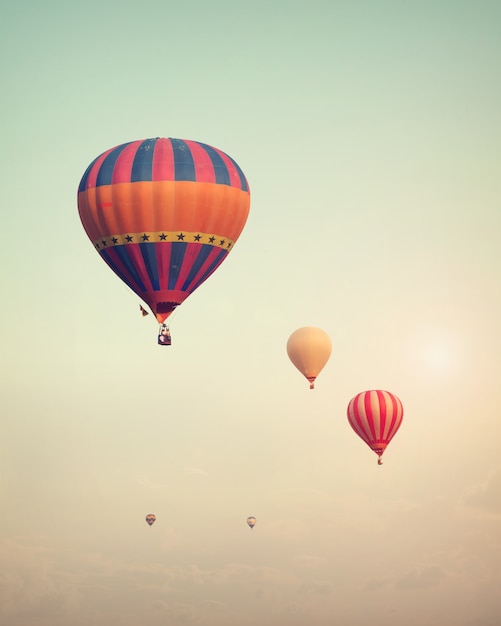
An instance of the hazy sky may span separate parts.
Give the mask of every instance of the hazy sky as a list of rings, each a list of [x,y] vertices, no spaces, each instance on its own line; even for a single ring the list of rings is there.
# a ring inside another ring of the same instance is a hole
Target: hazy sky
[[[4,3],[0,13],[2,139],[0,152],[2,225],[2,417],[0,423],[0,623],[10,626],[402,626],[497,626],[501,621],[501,411],[501,174],[501,5],[497,0],[231,1],[199,2],[87,0]],[[245,172],[251,188],[251,212],[245,229],[229,259],[171,318],[172,347],[157,346],[155,320],[139,315],[139,300],[99,258],[78,220],[77,185],[91,159],[122,142],[157,136],[187,138],[214,145],[231,155]],[[345,407],[357,392],[377,388],[391,390],[404,402],[404,423],[385,454],[384,466],[349,427]],[[331,337],[334,351],[313,392],[286,356],[286,340],[295,329],[308,324],[323,328]],[[158,516],[151,529],[143,519],[148,512]],[[245,523],[251,514],[258,519],[252,532]]]

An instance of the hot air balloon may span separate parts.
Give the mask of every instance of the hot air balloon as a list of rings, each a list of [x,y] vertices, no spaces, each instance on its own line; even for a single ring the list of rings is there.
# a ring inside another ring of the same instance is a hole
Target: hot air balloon
[[[359,393],[350,401],[347,410],[348,421],[353,429],[378,456],[378,465],[382,464],[382,455],[402,423],[403,415],[403,406],[399,398],[387,391],[377,390],[371,390]]]
[[[332,347],[331,341],[326,332],[319,328],[313,327],[302,327],[295,331],[289,338],[287,344],[287,352],[290,359],[295,366],[307,379],[310,383],[310,389],[314,389],[314,384],[317,377],[330,358]]]
[[[256,523],[256,518],[252,516],[247,518],[247,523],[252,530],[255,525]]]
[[[153,514],[149,514],[145,516],[146,523],[151,527],[156,520],[156,516]]]
[[[78,189],[78,211],[85,231],[103,260],[149,307],[160,324],[166,328],[165,321],[225,260],[244,228],[250,208],[250,190],[243,172],[233,159],[219,149],[194,141],[169,138],[154,138],[126,143],[108,150],[96,158],[85,171]],[[170,341],[161,341],[159,332],[159,344],[169,345]]]

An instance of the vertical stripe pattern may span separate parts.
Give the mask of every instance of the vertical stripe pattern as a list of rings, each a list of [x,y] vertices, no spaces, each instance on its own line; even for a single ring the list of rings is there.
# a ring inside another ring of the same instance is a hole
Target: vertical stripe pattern
[[[360,392],[348,404],[347,414],[349,423],[358,436],[377,454],[381,456],[389,443],[400,427],[403,417],[403,406],[398,397],[388,391],[376,390]]]
[[[81,179],[78,191],[81,192],[93,187],[97,187],[114,183],[148,181],[177,181],[212,182],[238,188],[244,191],[249,191],[248,183],[241,169],[233,159],[221,151],[209,145],[189,140],[154,138],[122,144],[104,153],[92,162]]]
[[[147,303],[160,323],[217,269],[232,249],[246,222],[250,205],[250,193],[247,181],[241,169],[231,157],[214,147],[190,140],[155,138],[125,143],[108,150],[92,161],[81,179],[78,190],[78,209],[83,226],[99,254],[117,276]]]

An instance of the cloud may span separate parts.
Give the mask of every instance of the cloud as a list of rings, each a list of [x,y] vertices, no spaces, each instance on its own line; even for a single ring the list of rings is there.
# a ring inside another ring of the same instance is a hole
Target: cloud
[[[208,473],[204,470],[200,468],[194,467],[185,467],[184,469],[185,473],[191,476],[208,476]]]
[[[429,565],[422,567],[414,568],[406,573],[406,574],[396,581],[395,586],[401,589],[419,589],[432,587],[436,585],[444,578],[445,574],[442,568],[437,565]]]
[[[169,488],[167,484],[154,480],[153,480],[146,476],[136,477],[137,484],[143,489],[154,491],[159,491],[163,492]]]
[[[317,595],[326,596],[330,594],[332,590],[332,584],[328,581],[321,581],[310,580],[305,582],[300,586],[298,590],[298,594],[303,595]]]
[[[320,557],[315,555],[305,554],[298,554],[293,559],[293,563],[299,567],[309,569],[318,569],[322,567],[327,563],[327,559],[324,557]]]
[[[484,483],[467,488],[462,496],[461,503],[466,508],[490,515],[501,516],[501,467],[492,472]]]
[[[383,576],[385,577],[372,578],[367,581],[364,585],[363,589],[368,591],[375,590],[379,590],[389,586],[391,583],[391,578],[387,576]]]
[[[135,623],[147,623],[156,626],[167,623],[199,625],[216,624],[223,626],[239,623],[244,625],[253,623],[249,609],[259,596],[262,605],[268,610],[275,605],[286,607],[303,582],[291,572],[272,567],[253,567],[245,564],[227,563],[214,568],[185,563],[171,563],[169,559],[162,559],[161,550],[157,555],[158,561],[153,561],[143,547],[139,560],[131,560],[130,555],[114,555],[106,549],[90,551],[83,546],[64,543],[64,550],[56,551],[57,544],[41,537],[35,542],[29,542],[19,537],[11,540],[0,540],[0,559],[4,566],[0,576],[0,622],[14,626],[22,626],[35,623],[39,626],[53,626],[64,624],[79,626],[109,624],[111,615],[114,624],[123,626]],[[306,598],[325,594],[325,585],[317,583],[301,591]],[[246,606],[246,615],[242,618],[242,606]]]
[[[64,616],[78,610],[82,600],[81,594],[76,584],[79,575],[74,572],[63,572],[53,546],[43,537],[32,538],[16,537],[0,542],[0,560],[3,565],[3,572],[0,578],[0,622],[12,624],[36,623],[41,625],[57,623],[57,616]]]

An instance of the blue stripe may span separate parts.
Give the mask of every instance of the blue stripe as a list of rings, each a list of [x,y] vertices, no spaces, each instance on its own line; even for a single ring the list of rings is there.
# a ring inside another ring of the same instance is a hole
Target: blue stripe
[[[130,281],[128,276],[121,271],[110,258],[106,250],[101,250],[100,253],[101,256],[109,266],[121,280],[133,290],[135,289],[134,285]]]
[[[195,181],[195,167],[193,157],[188,146],[184,141],[177,139],[171,139],[174,159],[174,181]]]
[[[107,185],[111,184],[112,180],[113,173],[116,162],[121,153],[124,149],[131,142],[121,145],[112,150],[103,161],[99,169],[96,182],[96,187]]]
[[[131,178],[131,182],[150,181],[152,180],[152,173],[154,149],[157,139],[148,139],[142,142],[138,148],[135,155],[132,167]]]
[[[168,283],[168,289],[175,289],[178,278],[183,262],[186,250],[188,244],[185,242],[172,242],[171,254]]]
[[[152,285],[153,290],[158,291],[160,287],[158,272],[158,268],[156,254],[156,243],[145,243],[147,242],[139,244],[141,252],[149,278]]]
[[[99,156],[98,155],[91,163],[87,168],[81,180],[79,185],[78,192],[85,191],[88,177],[89,174],[94,165],[99,158]]]
[[[219,253],[215,259],[204,273],[201,278],[197,281],[195,285],[191,286],[190,291],[191,293],[196,289],[212,274],[228,253],[228,251],[222,248]]]
[[[247,181],[245,176],[243,172],[236,162],[228,155],[227,154],[228,157],[235,167],[239,176],[241,184],[241,189],[244,191],[249,192],[248,182]]]
[[[181,289],[183,291],[188,290],[191,283],[207,258],[214,248],[208,244],[202,244],[199,252]]]
[[[133,291],[136,291],[136,286],[129,281],[131,277],[142,291],[147,291],[137,271],[133,262],[128,255],[127,246],[123,245],[113,247],[129,274],[123,274],[114,264],[107,253],[106,249],[102,250],[101,254],[106,261],[112,268]]]
[[[210,158],[214,169],[215,175],[216,183],[220,184],[224,184],[230,186],[230,175],[228,171],[227,167],[224,161],[220,155],[210,146],[206,144],[200,143]]]

